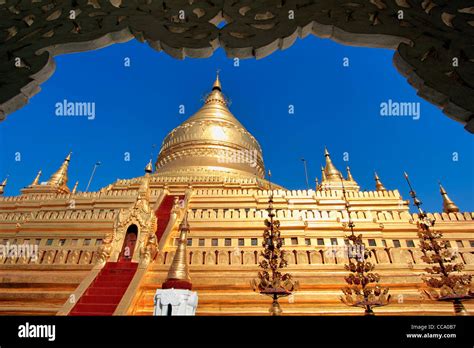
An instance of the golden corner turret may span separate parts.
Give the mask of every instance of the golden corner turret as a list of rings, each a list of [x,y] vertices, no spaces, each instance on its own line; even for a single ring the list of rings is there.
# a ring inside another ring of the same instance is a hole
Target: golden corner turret
[[[326,163],[324,169],[326,180],[332,181],[332,180],[336,181],[340,181],[341,173],[337,169],[332,162],[330,155],[326,147],[325,148],[324,150],[325,160]]]
[[[446,213],[451,213],[458,212],[460,211],[456,204],[450,199],[446,191],[442,185],[443,184],[439,183],[440,191],[443,201],[443,211]]]
[[[340,171],[336,168],[331,159],[330,154],[325,146],[324,152],[325,160],[325,166],[321,168],[322,172],[322,178],[321,183],[319,186],[319,190],[337,190],[342,191],[343,186],[346,191],[359,191],[359,187],[357,183],[353,178],[349,167],[347,167],[347,179],[344,179]]]
[[[65,188],[68,192],[67,186],[68,176],[68,168],[71,157],[71,153],[69,153],[58,170],[54,173],[52,175],[48,181],[47,184],[50,186],[61,188]]]
[[[374,177],[376,185],[376,191],[387,191],[383,184],[382,183],[377,173],[375,171],[374,173]]]
[[[22,194],[47,193],[54,193],[58,194],[65,193],[71,193],[71,192],[67,185],[68,179],[68,171],[69,163],[71,159],[71,151],[66,157],[61,165],[58,170],[51,175],[47,182],[40,183],[40,179],[42,174],[41,170],[39,171],[31,184],[21,190]],[[74,188],[77,190],[77,187]]]

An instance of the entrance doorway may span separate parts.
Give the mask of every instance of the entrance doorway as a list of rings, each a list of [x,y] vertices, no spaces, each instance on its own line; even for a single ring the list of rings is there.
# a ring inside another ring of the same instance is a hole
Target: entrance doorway
[[[138,233],[138,228],[136,225],[132,224],[127,229],[122,249],[119,260],[122,261],[126,261],[130,262],[133,256],[134,251]]]

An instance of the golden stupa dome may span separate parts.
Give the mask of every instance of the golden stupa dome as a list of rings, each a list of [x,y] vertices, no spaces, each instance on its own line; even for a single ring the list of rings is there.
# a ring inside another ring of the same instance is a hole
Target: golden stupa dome
[[[232,114],[229,110],[227,101],[223,93],[218,75],[212,89],[201,109],[188,119],[169,133],[164,140],[155,166],[158,173],[176,175],[193,175],[206,174],[218,172],[223,175],[253,177],[263,178],[265,172],[261,148],[258,142]]]

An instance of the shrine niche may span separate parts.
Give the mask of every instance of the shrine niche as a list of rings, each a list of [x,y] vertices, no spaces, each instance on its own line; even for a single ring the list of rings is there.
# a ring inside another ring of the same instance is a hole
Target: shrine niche
[[[440,107],[447,116],[463,124],[468,131],[474,132],[474,7],[472,1],[422,0],[312,0],[271,1],[227,0],[190,1],[178,0],[169,1],[125,0],[34,1],[2,0],[0,7],[0,120],[22,107],[40,90],[40,85],[52,75],[55,69],[54,56],[67,53],[87,51],[130,40],[134,38],[179,59],[190,57],[207,58],[220,47],[231,57],[261,59],[277,50],[289,48],[296,40],[311,34],[349,45],[387,48],[394,49],[394,65],[423,98]]]

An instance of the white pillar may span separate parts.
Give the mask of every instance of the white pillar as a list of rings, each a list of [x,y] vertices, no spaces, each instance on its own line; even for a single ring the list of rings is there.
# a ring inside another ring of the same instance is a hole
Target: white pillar
[[[159,316],[165,316],[170,315],[174,316],[195,315],[198,302],[198,297],[197,292],[193,292],[188,290],[178,289],[157,289],[154,299],[154,315]],[[168,314],[169,308],[170,308],[172,313]]]

